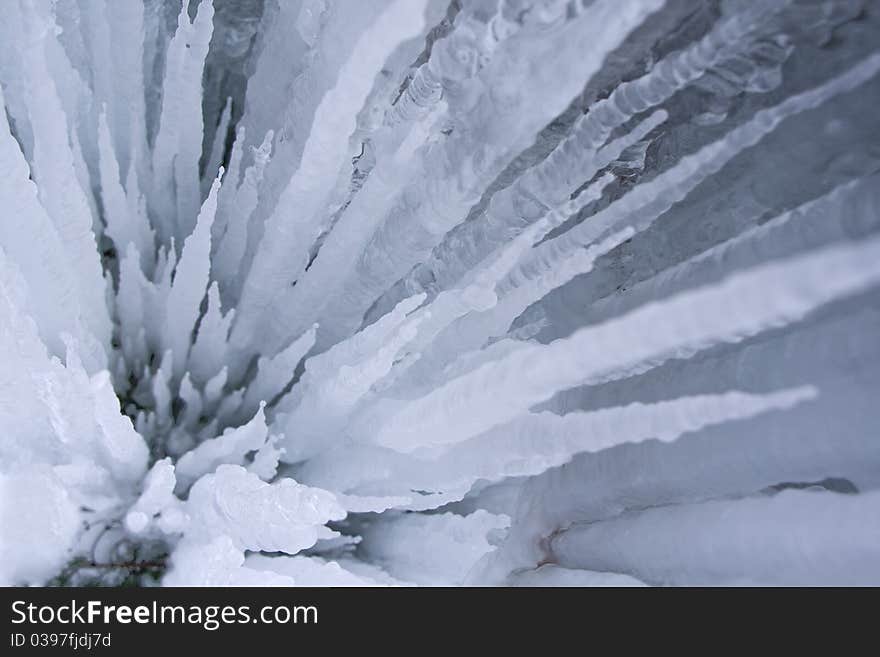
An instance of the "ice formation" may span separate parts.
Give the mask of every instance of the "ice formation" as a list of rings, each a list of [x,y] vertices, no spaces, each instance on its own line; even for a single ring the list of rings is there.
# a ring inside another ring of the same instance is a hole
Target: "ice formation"
[[[631,586],[729,584],[880,584],[880,112],[880,5],[857,0],[9,0],[0,25],[0,386],[0,584]]]

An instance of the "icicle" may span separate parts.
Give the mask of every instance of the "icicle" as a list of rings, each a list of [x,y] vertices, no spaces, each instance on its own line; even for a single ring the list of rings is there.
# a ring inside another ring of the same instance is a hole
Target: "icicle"
[[[199,213],[199,168],[203,131],[201,104],[203,68],[213,30],[213,3],[208,0],[200,0],[194,22],[189,22],[188,7],[192,0],[186,0],[182,5],[177,30],[168,47],[162,91],[161,116],[153,150],[152,166],[154,175],[152,199],[156,204],[155,215],[159,220],[157,227],[161,242],[167,242],[173,235],[180,244],[191,231]]]
[[[216,404],[221,398],[228,379],[228,371],[225,365],[219,372],[205,383],[204,392],[207,404],[212,405]]]
[[[283,117],[291,100],[288,94],[290,88],[309,61],[307,55],[309,45],[297,28],[297,19],[301,12],[308,12],[317,3],[301,0],[291,0],[265,7],[257,36],[256,46],[259,52],[255,64],[255,69],[249,80],[243,115],[239,124],[250,138],[250,146],[269,130],[277,127],[279,117]],[[245,146],[245,135],[241,134],[241,149]],[[278,62],[288,63],[279,70]]]
[[[183,412],[177,414],[176,423],[177,427],[187,430],[191,430],[198,422],[202,414],[204,406],[201,393],[195,387],[192,382],[189,372],[186,372],[181,380],[177,394],[177,396],[183,404]]]
[[[229,227],[229,220],[232,210],[231,205],[238,193],[240,185],[241,164],[243,156],[243,144],[245,136],[244,128],[239,126],[236,131],[229,157],[228,167],[225,172],[223,183],[218,198],[218,208],[212,230],[212,261],[217,259],[218,248]]]
[[[227,340],[230,326],[234,317],[235,310],[231,309],[224,315],[222,315],[218,285],[215,280],[208,289],[207,308],[199,323],[197,334],[186,365],[196,381],[204,383],[219,373],[224,366],[227,348]]]
[[[16,126],[16,134],[26,161],[33,161],[33,130],[30,125],[25,92],[27,82],[22,60],[22,51],[17,45],[24,31],[22,14],[16,2],[6,13],[0,25],[0,79],[4,96],[5,120]]]
[[[28,299],[28,308],[40,328],[40,335],[55,355],[65,353],[61,335],[66,332],[85,342],[85,324],[79,290],[62,241],[52,222],[39,202],[35,184],[29,178],[28,166],[10,132],[5,115],[0,117],[0,205],[5,213],[0,225],[0,246],[6,253],[6,257],[15,262],[24,277],[32,293]],[[0,107],[6,101],[0,88]]]
[[[491,60],[494,51],[502,40],[511,37],[521,28],[521,24],[513,22],[509,23],[511,29],[493,32],[493,23],[503,20],[504,7],[500,2],[496,13],[487,24],[474,15],[474,7],[464,6],[456,16],[451,33],[436,41],[432,46],[430,58],[416,70],[400,96],[386,113],[384,121],[387,126],[396,127],[401,123],[417,120],[426,116],[441,99],[444,89],[473,77]]]
[[[173,353],[173,370],[175,379],[182,377],[189,353],[192,334],[200,313],[200,307],[208,285],[210,262],[211,227],[216,209],[217,195],[223,170],[215,181],[208,197],[202,206],[195,229],[191,235],[187,237],[182,250],[180,261],[175,269],[174,278],[167,300],[167,307],[163,337],[163,346]]]
[[[60,363],[51,361],[32,318],[25,313],[29,291],[27,284],[13,263],[7,259],[4,252],[0,250],[0,338],[0,352],[4,365],[0,373],[0,382],[4,391],[4,403],[0,410],[0,426],[3,430],[0,442],[0,453],[6,463],[28,462],[30,453],[49,449],[55,436],[46,414],[41,408],[36,386],[40,378],[47,378],[53,369],[60,368]]]
[[[274,400],[290,382],[298,364],[314,345],[317,326],[315,326],[296,340],[288,347],[272,358],[261,357],[257,363],[257,372],[254,378],[248,385],[247,390],[243,403],[245,409],[253,408],[262,402],[268,403]]]
[[[444,333],[456,320],[470,313],[479,318],[497,305],[498,297],[495,291],[497,284],[505,278],[528,250],[551,230],[600,197],[603,190],[614,178],[609,173],[581,193],[577,198],[550,212],[472,269],[461,282],[459,287],[442,292],[430,303],[413,315],[410,322],[418,322],[418,332],[397,358],[402,363],[394,368],[392,377],[382,382],[382,386],[389,386],[421,358],[422,350],[437,346],[434,342],[438,335],[454,335],[460,339],[462,334],[452,331]],[[467,350],[469,346],[480,346],[477,341],[460,340],[447,354],[456,353]],[[440,363],[430,358],[428,363],[420,363],[421,369],[440,369]],[[503,328],[529,304],[522,304],[522,308],[504,315],[511,315]],[[441,341],[439,351],[443,351],[449,341]]]
[[[146,112],[144,94],[144,6],[140,3],[129,4],[106,1],[104,7],[109,25],[111,51],[108,55],[111,67],[112,96],[106,101],[114,103],[113,126],[114,140],[120,171],[136,171],[143,185],[149,185],[146,132]]]
[[[258,328],[275,318],[265,316],[263,311],[270,302],[272,292],[277,285],[284,286],[296,280],[307,264],[309,248],[321,231],[322,210],[338,171],[348,152],[348,137],[356,126],[356,114],[369,93],[373,76],[396,46],[422,30],[426,0],[395,0],[357,41],[352,56],[342,68],[335,86],[322,98],[304,148],[301,165],[281,195],[276,210],[267,220],[263,239],[245,283],[232,338],[236,346],[260,333]],[[294,208],[298,218],[292,223],[286,214]]]
[[[280,399],[277,405],[279,411],[272,428],[287,437],[281,444],[285,449],[285,460],[298,461],[332,445],[340,436],[339,432],[353,411],[377,381],[387,375],[400,348],[412,339],[415,327],[407,324],[407,317],[424,299],[424,295],[419,295],[400,303],[394,311],[366,330],[326,352],[306,361],[305,372],[292,391]]]
[[[217,232],[218,245],[212,263],[212,273],[220,285],[221,298],[226,306],[237,302],[241,287],[241,266],[248,239],[250,221],[258,201],[258,193],[265,168],[269,161],[274,133],[269,131],[261,145],[253,151],[254,164],[245,171],[244,180],[236,187],[241,157],[241,145],[244,140],[244,131],[240,129],[234,146],[230,164],[230,170],[227,175],[229,182],[225,184],[218,199],[218,215],[223,232]]]
[[[505,61],[491,64],[480,75],[488,90],[441,146],[426,153],[424,168],[399,195],[364,248],[369,256],[359,258],[346,267],[348,277],[339,292],[327,295],[328,303],[318,318],[328,343],[353,332],[372,303],[437,245],[447,231],[465,219],[471,206],[510,160],[530,143],[537,132],[562,110],[600,66],[606,53],[615,47],[635,27],[663,4],[659,1],[628,5],[623,13],[618,5],[599,1],[569,22],[524,30],[512,39]],[[569,71],[561,85],[557,78],[551,83],[530,65],[538,57],[550,68]],[[543,103],[525,108],[525,95],[513,89],[530,89],[529,96],[540,95]],[[288,307],[308,321],[313,310],[293,303]],[[478,152],[474,152],[474,134],[482,135]],[[613,24],[616,30],[598,29],[602,24]],[[286,318],[287,310],[280,308],[279,313]],[[552,31],[557,38],[545,38]],[[347,263],[333,262],[335,268]],[[511,86],[510,78],[519,80]],[[492,85],[499,85],[496,94]]]
[[[40,564],[56,570],[67,556],[84,520],[120,505],[146,469],[147,450],[142,438],[135,433],[129,419],[119,413],[119,403],[109,384],[109,374],[104,370],[90,377],[80,359],[75,338],[67,337],[65,365],[47,353],[32,319],[22,311],[29,293],[25,282],[0,250],[0,359],[4,364],[0,376],[4,398],[0,410],[0,459],[5,467],[0,477],[1,499],[17,499],[16,494],[29,490],[27,513],[23,514],[8,506],[2,515],[4,538],[2,548],[4,557],[2,579],[11,584],[24,581],[42,583],[52,574],[42,572]]]
[[[22,65],[25,72],[25,95],[31,127],[34,131],[34,148],[32,172],[36,181],[40,200],[52,220],[65,247],[64,252],[78,290],[83,321],[101,345],[109,349],[111,325],[105,302],[105,281],[102,275],[94,233],[92,232],[93,218],[89,203],[76,175],[75,157],[70,145],[66,117],[55,85],[49,73],[46,55],[47,41],[54,36],[55,26],[34,7],[27,7],[24,17],[24,27],[27,37],[22,45]]]
[[[820,482],[832,475],[858,489],[876,488],[878,458],[870,437],[870,428],[877,420],[872,400],[878,384],[875,376],[863,390],[839,379],[820,383],[820,397],[787,413],[770,413],[750,420],[705,428],[668,445],[652,442],[604,452],[576,456],[566,467],[551,469],[528,483],[515,524],[522,528],[516,542],[522,542],[524,535],[534,540],[571,521],[594,522],[618,515],[627,509],[741,495],[788,482]],[[834,408],[856,419],[841,428],[828,419]],[[696,471],[692,465],[695,460],[702,464]]]
[[[505,278],[496,287],[496,295],[500,297],[496,304],[482,312],[468,314],[444,330],[428,348],[407,379],[402,380],[400,384],[429,381],[439,382],[438,374],[459,366],[452,359],[485,358],[485,351],[477,353],[493,338],[504,336],[514,318],[519,316],[533,303],[544,297],[549,292],[578,276],[591,271],[596,260],[624,242],[635,233],[631,228],[625,228],[589,248],[577,251],[557,262],[540,275],[521,281],[518,287],[504,290]]]
[[[215,133],[212,147],[203,172],[201,182],[201,199],[205,199],[209,193],[211,185],[219,170],[223,163],[223,161],[230,122],[232,106],[232,99],[230,96],[227,100],[222,111]]]
[[[664,442],[674,442],[684,434],[698,432],[706,427],[749,418],[775,410],[786,410],[815,398],[818,392],[808,385],[764,394],[733,392],[716,395],[698,395],[649,404],[633,404],[559,416],[548,412],[528,414],[447,450],[408,458],[382,450],[349,452],[337,450],[325,460],[299,471],[303,481],[333,490],[399,492],[422,491],[421,495],[394,503],[397,508],[430,509],[461,499],[477,481],[497,481],[503,478],[535,475],[568,462],[577,454],[606,450],[619,445],[637,443],[654,438]],[[357,464],[346,474],[348,466]]]
[[[647,183],[638,186],[619,200],[557,238],[547,241],[536,247],[497,288],[501,300],[496,307],[481,316],[468,317],[445,337],[444,345],[454,342],[459,349],[477,349],[488,339],[502,334],[514,319],[530,305],[557,287],[590,270],[595,259],[632,236],[634,229],[643,230],[672,205],[683,198],[700,183],[745,149],[755,144],[787,117],[814,107],[865,82],[880,70],[880,57],[874,55],[846,73],[815,89],[793,96],[776,107],[761,111],[753,118],[721,139],[684,158],[676,165]],[[452,353],[439,345],[433,349],[439,353]],[[444,364],[431,361],[435,368]],[[597,245],[594,241],[604,236]]]
[[[735,237],[711,248],[676,266],[665,270],[629,288],[626,292],[597,300],[586,308],[582,320],[583,324],[597,323],[654,299],[665,298],[698,283],[714,281],[733,271],[794,254],[799,251],[846,239],[861,238],[880,228],[880,178],[873,176],[856,180],[836,188],[827,194],[744,231]],[[828,217],[839,217],[839,221],[828,221]]]
[[[247,454],[261,449],[267,444],[268,430],[265,421],[264,410],[265,404],[261,404],[255,416],[246,424],[235,429],[228,429],[220,436],[203,442],[180,458],[176,465],[178,485],[184,490],[203,475],[213,472],[221,464],[243,465]]]
[[[482,478],[493,480],[503,476],[533,475],[566,462],[575,454],[600,451],[618,445],[650,439],[671,443],[682,435],[711,425],[750,417],[773,410],[785,410],[816,397],[818,392],[815,388],[805,386],[759,395],[733,391],[718,395],[701,395],[670,400],[648,405],[639,403],[587,412],[578,412],[560,416],[546,412],[530,414],[481,436],[440,458],[434,464],[435,472],[440,471],[443,464],[463,465],[469,460],[476,464],[478,452],[490,456],[493,462],[472,473],[472,482]],[[469,467],[448,468],[446,476],[465,472]],[[501,463],[510,463],[513,468],[504,468]]]
[[[413,158],[422,141],[431,141],[430,127],[439,117],[419,112],[417,116],[402,107],[407,105],[412,94],[419,94],[421,89],[420,74],[441,76],[437,83],[453,90],[466,80],[471,80],[490,59],[499,41],[512,35],[515,30],[503,34],[492,32],[492,25],[486,25],[480,7],[466,7],[456,15],[454,33],[433,43],[428,63],[422,66],[386,115],[384,125],[376,127],[374,113],[379,109],[370,98],[361,113],[363,124],[351,140],[362,152],[358,159],[370,150],[370,158],[376,161],[376,171],[367,166],[368,180],[348,192],[358,192],[337,201],[341,217],[330,229],[307,276],[298,281],[297,286],[285,294],[283,290],[276,307],[299,306],[299,312],[288,317],[304,330],[308,324],[305,316],[316,317],[319,308],[325,303],[327,290],[340,282],[345,270],[338,264],[351,261],[358,257],[401,186],[413,175]],[[445,103],[434,108],[440,115],[446,112]],[[387,86],[393,75],[387,81],[377,80],[377,87]],[[430,15],[438,3],[431,3],[425,13]],[[403,44],[395,53],[396,59],[407,44]],[[498,8],[499,14],[507,10],[506,3]],[[371,95],[381,100],[377,90]],[[386,62],[383,73],[390,67]]]
[[[148,271],[149,265],[148,260],[153,254],[154,232],[150,227],[146,216],[138,212],[132,212],[132,206],[120,182],[119,170],[111,141],[106,115],[103,111],[98,118],[98,134],[100,181],[105,220],[107,225],[106,233],[113,241],[118,254],[127,252],[129,243],[134,245],[140,255],[140,263],[142,270]]]
[[[762,331],[799,320],[814,309],[837,298],[852,295],[880,282],[880,240],[875,238],[856,245],[834,246],[736,274],[718,284],[690,291],[644,307],[600,326],[584,328],[570,337],[545,346],[534,345],[452,381],[407,406],[387,420],[381,420],[381,404],[370,414],[372,422],[361,420],[363,438],[406,452],[426,446],[459,442],[488,429],[567,387],[622,376],[671,358],[681,358],[720,342],[735,342]],[[663,328],[646,337],[644,325]],[[511,375],[515,371],[532,373],[527,380]],[[485,398],[479,391],[491,391],[491,399]]]
[[[693,155],[685,156],[675,167],[633,190],[619,201],[555,239],[536,249],[532,260],[536,262],[546,258],[556,258],[588,244],[608,231],[620,229],[620,224],[633,225],[639,230],[643,230],[664,211],[683,198],[700,182],[719,170],[744,149],[753,146],[778,126],[780,122],[794,115],[816,107],[836,96],[853,90],[880,73],[880,53],[867,58],[845,73],[818,87],[790,97],[775,107],[759,111],[752,119],[730,132],[722,139],[706,146]],[[522,268],[530,267],[533,263],[523,263]]]
[[[150,380],[152,394],[154,399],[156,420],[160,426],[166,427],[171,425],[171,382],[173,374],[173,353],[170,349],[164,352],[161,361],[160,366],[155,374],[151,379],[145,373],[144,380]]]
[[[419,266],[390,292],[415,289],[431,292],[441,289],[462,277],[468,269],[476,265],[481,257],[529,225],[555,213],[569,202],[569,197],[578,185],[593,178],[597,172],[605,168],[630,147],[644,138],[667,119],[668,115],[664,110],[659,110],[637,125],[629,132],[601,148],[603,140],[594,139],[592,144],[575,146],[583,137],[580,133],[583,118],[572,130],[572,134],[562,141],[546,160],[528,170],[511,185],[493,196],[485,212],[449,232],[442,243],[435,248],[429,260]],[[577,152],[577,161],[559,165],[553,158],[559,152]],[[544,184],[538,182],[551,177],[544,171],[549,161],[554,168],[564,171],[564,175]],[[430,289],[425,289],[418,280],[432,280]],[[561,221],[549,226],[540,237],[559,225]],[[388,303],[384,296],[380,303]],[[569,212],[564,219],[575,213]]]
[[[273,81],[265,90],[249,94],[241,124],[245,127],[251,140],[258,139],[270,129],[275,131],[274,156],[266,171],[259,202],[252,219],[245,252],[241,262],[242,273],[247,274],[262,236],[266,219],[277,209],[279,197],[302,162],[302,156],[310,131],[301,128],[314,124],[317,108],[325,96],[336,84],[341,70],[350,57],[360,37],[388,5],[390,0],[366,3],[355,0],[344,0],[328,3],[323,0],[304,0],[301,5],[293,4],[265,14],[268,23],[275,14],[279,22],[272,26],[257,63],[256,78],[264,80],[268,77]],[[287,70],[291,82],[287,87],[278,85],[277,57],[287,61],[286,52],[304,52],[300,66],[294,65]],[[277,85],[274,92],[268,89]]]

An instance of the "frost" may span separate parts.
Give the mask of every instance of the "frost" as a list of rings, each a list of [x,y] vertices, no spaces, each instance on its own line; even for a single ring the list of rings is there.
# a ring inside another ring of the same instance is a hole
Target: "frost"
[[[64,488],[48,470],[41,472],[36,469],[26,473],[0,476],[0,520],[4,528],[3,542],[0,546],[0,585],[9,586],[19,581],[41,582],[50,578],[61,569],[69,558],[69,552],[75,540],[78,530],[77,509]],[[18,499],[28,499],[27,508],[17,503]],[[29,546],[27,550],[20,549],[21,544]]]
[[[658,0],[294,0],[242,3],[226,0],[9,2],[0,26],[0,530],[0,584],[106,584],[342,586],[468,585],[562,586],[878,584],[880,325],[880,158],[875,135],[880,134],[880,9],[861,0],[681,3]]]
[[[315,544],[318,539],[333,535],[324,525],[328,520],[341,520],[346,514],[329,492],[302,486],[287,477],[272,485],[263,482],[255,475],[238,466],[221,465],[214,474],[202,476],[190,491],[184,510],[188,520],[183,539],[172,553],[171,584],[203,585],[229,584],[240,585],[258,583],[258,576],[239,569],[244,561],[244,550],[295,553]]]
[[[318,539],[329,535],[329,530],[323,526],[328,520],[341,520],[346,514],[329,492],[302,486],[287,477],[273,484],[266,484],[255,475],[238,466],[222,465],[215,473],[202,477],[190,491],[186,506],[192,525],[186,532],[188,541],[219,535],[228,535],[239,548],[254,551],[285,552],[291,554],[312,546]]]

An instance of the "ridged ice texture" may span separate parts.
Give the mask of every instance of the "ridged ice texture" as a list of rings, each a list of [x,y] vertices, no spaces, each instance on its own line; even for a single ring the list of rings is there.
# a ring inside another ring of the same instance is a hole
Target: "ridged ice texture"
[[[880,584],[880,303],[880,7],[861,0],[277,0],[9,0],[0,23],[0,495],[0,584],[331,585],[463,585],[562,586]]]

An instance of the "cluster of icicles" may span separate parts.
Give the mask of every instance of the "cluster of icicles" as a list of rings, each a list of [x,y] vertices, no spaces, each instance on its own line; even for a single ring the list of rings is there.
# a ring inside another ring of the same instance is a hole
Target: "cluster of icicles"
[[[559,585],[880,583],[880,451],[876,397],[880,384],[880,155],[878,10],[857,0],[705,0],[266,0],[251,17],[224,0],[10,0],[0,26],[0,376],[0,582],[29,584],[344,585],[418,584]],[[248,79],[226,97],[233,68]]]

